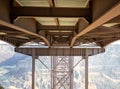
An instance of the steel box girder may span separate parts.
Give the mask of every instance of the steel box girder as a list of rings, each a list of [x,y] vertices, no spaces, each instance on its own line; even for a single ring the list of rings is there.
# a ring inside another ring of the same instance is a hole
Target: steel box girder
[[[87,52],[88,57],[89,56],[90,56],[101,53],[105,52],[105,49],[103,48],[15,48],[15,51],[21,53],[28,55],[32,56],[30,55],[32,55],[32,51],[35,50],[36,54],[34,55],[39,56],[85,56]]]
[[[89,8],[57,8],[43,7],[12,7],[11,10],[11,14],[13,17],[24,16],[28,16],[39,17],[37,16],[42,17],[89,17],[89,12],[90,12]]]

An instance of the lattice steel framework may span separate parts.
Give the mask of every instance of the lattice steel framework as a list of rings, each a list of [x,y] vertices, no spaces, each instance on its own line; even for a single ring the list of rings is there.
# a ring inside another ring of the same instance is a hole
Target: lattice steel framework
[[[72,82],[73,78],[73,57],[67,56],[53,56],[52,59],[52,69],[51,78],[52,76],[51,80],[52,78],[51,85],[52,85],[51,89],[73,89],[73,80]]]
[[[29,55],[31,55],[33,60],[32,63],[32,89],[35,89],[35,61],[36,57],[40,56],[44,56],[48,55],[54,57],[51,60],[51,66],[52,70],[51,75],[51,89],[73,89],[73,69],[76,65],[80,63],[81,59],[80,62],[79,60],[77,64],[73,65],[74,61],[73,56],[82,56],[82,59],[85,59],[85,89],[88,89],[88,58],[89,56],[105,52],[105,49],[103,48],[16,48],[15,51],[18,52],[23,53]],[[42,64],[45,66],[46,66],[43,62]]]

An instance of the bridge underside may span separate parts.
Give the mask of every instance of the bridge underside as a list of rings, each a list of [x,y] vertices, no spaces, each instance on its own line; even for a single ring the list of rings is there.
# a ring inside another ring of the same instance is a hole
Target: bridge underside
[[[0,39],[9,43],[17,47],[29,44],[29,43],[41,45],[44,47],[49,47],[47,48],[16,48],[16,52],[18,52],[29,55],[33,57],[32,67],[32,89],[34,89],[34,84],[35,61],[36,57],[41,56],[53,56],[53,58],[51,62],[52,64],[52,68],[53,70],[51,75],[52,79],[51,85],[52,85],[51,89],[72,89],[73,85],[73,73],[72,73],[74,65],[73,66],[74,60],[72,56],[82,56],[85,61],[85,70],[86,68],[85,77],[86,75],[85,82],[85,89],[88,89],[88,56],[90,56],[104,52],[104,51],[103,47],[112,42],[120,39],[120,0],[0,0]],[[87,44],[89,43],[93,43],[101,47],[102,48],[86,48],[88,49],[80,48],[75,48],[75,46],[78,46],[82,44]],[[69,48],[61,48],[67,46]]]
[[[44,45],[46,45],[50,47],[55,46],[63,46],[63,45],[72,47],[78,45],[86,43],[93,43],[93,42],[102,47],[103,47],[112,42],[116,40],[119,40],[120,36],[120,14],[119,10],[120,6],[119,0],[103,0],[105,1],[97,0],[68,0],[64,1],[54,0],[34,0],[36,1],[28,0],[1,0],[0,3],[0,39],[8,42],[15,46],[20,46],[28,42],[44,43]]]

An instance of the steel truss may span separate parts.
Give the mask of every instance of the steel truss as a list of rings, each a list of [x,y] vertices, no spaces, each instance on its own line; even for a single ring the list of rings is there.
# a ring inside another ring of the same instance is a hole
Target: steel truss
[[[88,89],[88,58],[89,56],[105,52],[104,48],[78,48],[74,49],[66,48],[68,49],[64,48],[55,49],[53,48],[45,48],[41,49],[37,48],[16,48],[15,51],[18,52],[23,53],[29,55],[33,56],[32,57],[32,61],[33,59],[32,64],[32,89],[35,89],[35,61],[36,57],[40,56],[44,56],[47,55],[52,56],[51,63],[51,89],[73,89],[73,69],[82,61],[80,60],[74,65],[73,66],[74,61],[73,56],[82,56],[82,59],[85,59],[85,89]],[[48,68],[40,59],[39,61],[48,69]]]
[[[73,89],[73,80],[72,82],[73,78],[73,57],[71,56],[72,57],[68,56],[55,56],[53,57],[52,58],[52,71],[51,75],[52,79],[51,84],[51,86],[52,84],[51,89]]]

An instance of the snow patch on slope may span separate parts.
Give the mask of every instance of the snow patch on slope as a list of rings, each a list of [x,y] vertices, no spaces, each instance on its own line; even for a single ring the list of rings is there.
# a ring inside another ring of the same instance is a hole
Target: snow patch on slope
[[[8,59],[9,58],[10,58],[14,55],[15,51],[14,53],[14,48],[11,46],[7,44],[0,44],[0,63]]]

